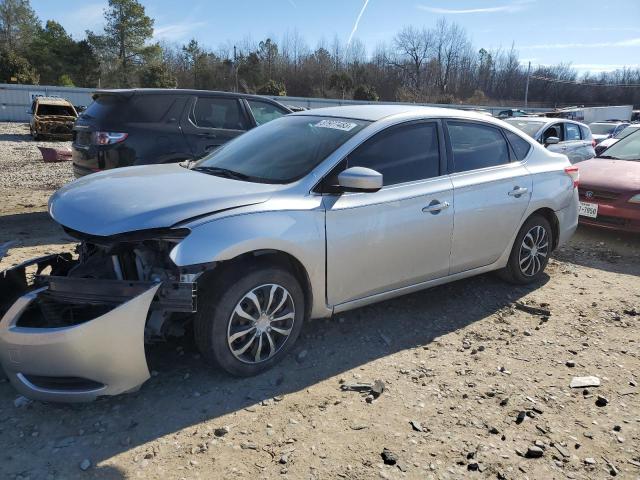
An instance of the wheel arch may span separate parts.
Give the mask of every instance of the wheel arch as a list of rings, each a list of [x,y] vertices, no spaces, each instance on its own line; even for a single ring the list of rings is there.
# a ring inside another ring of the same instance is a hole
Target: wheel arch
[[[547,220],[551,226],[552,230],[552,251],[555,250],[559,243],[559,236],[560,230],[559,221],[553,209],[546,207],[542,207],[534,211],[524,220],[523,224],[530,218],[537,215],[541,216]]]
[[[216,262],[215,267],[204,274],[203,280],[210,282],[217,282],[222,280],[226,276],[233,272],[243,268],[257,268],[268,265],[281,267],[292,273],[300,285],[303,291],[305,299],[305,318],[310,318],[313,305],[314,295],[312,284],[309,274],[301,261],[290,253],[281,250],[266,248],[246,252],[229,259]]]

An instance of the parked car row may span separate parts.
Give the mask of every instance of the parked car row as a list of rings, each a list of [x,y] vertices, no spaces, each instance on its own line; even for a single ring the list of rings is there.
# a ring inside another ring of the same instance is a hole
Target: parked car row
[[[234,375],[255,375],[282,360],[293,347],[304,322],[492,270],[514,284],[534,283],[542,277],[551,252],[570,238],[578,224],[578,167],[510,124],[485,115],[456,110],[400,105],[372,105],[328,108],[282,115],[271,121],[268,102],[263,113],[270,121],[259,122],[250,98],[236,99],[239,115],[211,107],[198,110],[201,99],[186,98],[182,110],[167,101],[159,115],[172,131],[175,123],[196,128],[244,125],[250,130],[194,162],[136,166],[97,173],[76,180],[52,195],[48,212],[78,243],[78,259],[65,254],[35,259],[0,275],[0,363],[14,386],[25,396],[52,401],[83,401],[135,390],[150,377],[144,353],[145,340],[161,339],[177,325],[192,323],[195,341],[205,359]],[[112,125],[136,113],[136,94],[116,94],[88,109],[82,125],[101,117],[115,122],[91,126],[108,145],[116,133],[130,133],[125,141],[140,134],[111,129]],[[49,273],[28,280],[24,271],[29,264]],[[124,107],[125,116],[112,103]]]

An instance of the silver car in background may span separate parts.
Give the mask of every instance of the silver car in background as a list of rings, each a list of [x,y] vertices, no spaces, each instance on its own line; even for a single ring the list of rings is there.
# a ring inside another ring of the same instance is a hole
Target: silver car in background
[[[524,132],[551,151],[564,154],[574,163],[594,158],[596,154],[594,148],[596,144],[593,138],[591,131],[587,125],[574,121],[565,119],[541,117],[521,117],[506,119],[505,121]]]
[[[62,188],[50,199],[50,215],[71,235],[79,239],[78,258],[63,254],[36,259],[4,273],[1,290],[0,362],[14,386],[25,395],[42,400],[84,401],[134,390],[149,378],[143,342],[161,338],[192,321],[196,342],[205,359],[234,375],[253,376],[283,359],[292,348],[304,322],[489,271],[498,271],[506,280],[519,285],[539,281],[552,251],[571,237],[578,223],[577,168],[564,156],[549,151],[507,123],[477,113],[403,105],[372,105],[320,109],[291,114],[249,131],[198,162],[123,168],[87,176]],[[24,270],[37,267],[35,281],[28,281]]]

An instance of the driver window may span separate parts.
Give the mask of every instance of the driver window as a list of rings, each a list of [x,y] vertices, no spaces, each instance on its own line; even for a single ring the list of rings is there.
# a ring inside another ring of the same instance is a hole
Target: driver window
[[[554,124],[546,129],[542,137],[543,143],[546,144],[548,138],[553,137],[557,137],[560,142],[564,140],[563,130],[561,124]]]
[[[359,147],[346,158],[347,168],[358,166],[369,168],[377,171],[383,175],[384,186],[426,179],[439,176],[439,149],[437,124],[433,122],[420,122],[391,127],[377,134]]]

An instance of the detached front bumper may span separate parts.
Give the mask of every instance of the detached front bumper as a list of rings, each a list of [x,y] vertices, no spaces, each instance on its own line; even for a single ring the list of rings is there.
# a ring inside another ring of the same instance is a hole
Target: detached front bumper
[[[24,263],[0,274],[0,365],[15,388],[26,397],[43,401],[74,402],[91,401],[100,396],[115,395],[137,390],[150,376],[145,354],[145,328],[151,311],[188,313],[195,311],[195,284],[187,282],[151,282],[68,277],[72,263],[70,256],[52,255]],[[27,267],[36,267],[36,275],[33,283],[27,282]],[[40,275],[42,271],[51,267],[51,275]]]
[[[144,292],[101,316],[83,323],[67,327],[45,328],[23,327],[17,325],[22,316],[38,297],[46,291],[47,286],[28,293],[19,298],[7,312],[0,323],[0,362],[6,374],[16,389],[29,398],[45,401],[80,402],[93,400],[99,396],[114,395],[138,389],[150,377],[144,350],[144,330],[148,311],[160,284],[156,284]]]

